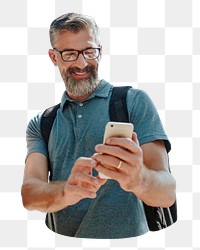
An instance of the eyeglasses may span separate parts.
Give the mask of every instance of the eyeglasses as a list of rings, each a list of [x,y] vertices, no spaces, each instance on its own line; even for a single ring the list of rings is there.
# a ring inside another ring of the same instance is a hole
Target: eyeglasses
[[[52,49],[56,51],[60,54],[63,61],[68,62],[76,61],[81,53],[85,59],[88,60],[93,60],[98,58],[99,57],[101,48],[100,47],[98,48],[87,48],[83,50],[68,50],[60,51],[55,48]]]

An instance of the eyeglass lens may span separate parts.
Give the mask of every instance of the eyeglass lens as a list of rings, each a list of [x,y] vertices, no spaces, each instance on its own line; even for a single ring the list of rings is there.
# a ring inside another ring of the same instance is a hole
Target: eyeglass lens
[[[99,49],[95,48],[89,48],[91,49],[87,49],[79,52],[80,51],[72,51],[74,50],[68,51],[64,51],[62,52],[62,56],[63,60],[68,61],[72,61],[77,60],[78,57],[80,53],[82,53],[85,59],[89,60],[96,59],[99,55]]]

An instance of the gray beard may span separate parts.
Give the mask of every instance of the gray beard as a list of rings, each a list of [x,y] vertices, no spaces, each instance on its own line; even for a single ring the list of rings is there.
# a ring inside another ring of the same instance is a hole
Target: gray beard
[[[74,96],[80,97],[83,96],[90,94],[94,92],[98,86],[100,82],[98,78],[94,78],[93,76],[88,77],[90,78],[85,79],[75,80],[71,78],[65,79],[64,78],[65,85],[67,92],[68,92]]]
[[[81,70],[81,69],[75,67],[70,69],[66,72],[62,72],[62,77],[64,81],[67,93],[68,92],[75,97],[79,97],[84,96],[90,94],[94,92],[98,86],[100,82],[98,76],[97,70],[95,67],[91,67],[87,66],[86,68]],[[74,79],[71,74],[74,72],[81,72],[86,71],[91,72],[91,74],[88,78],[84,79]]]

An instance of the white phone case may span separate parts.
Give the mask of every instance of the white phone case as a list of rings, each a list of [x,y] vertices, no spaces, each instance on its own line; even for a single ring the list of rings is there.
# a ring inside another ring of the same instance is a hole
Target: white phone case
[[[133,124],[129,123],[113,122],[108,122],[105,128],[103,143],[105,144],[106,139],[110,137],[119,137],[128,138],[132,138],[132,135],[134,128]],[[110,177],[106,176],[103,174],[99,172],[99,177],[103,179],[111,179]]]

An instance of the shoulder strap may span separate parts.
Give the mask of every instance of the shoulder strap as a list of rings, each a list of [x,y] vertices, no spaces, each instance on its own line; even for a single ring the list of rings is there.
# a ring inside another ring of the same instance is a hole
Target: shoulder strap
[[[150,231],[157,231],[167,227],[171,225],[177,221],[177,207],[176,200],[175,202],[172,206],[168,208],[154,207],[149,206],[144,203],[143,204],[145,214],[148,225]],[[113,87],[113,90],[110,101],[110,105],[109,109],[110,113],[110,119],[111,121],[120,122],[129,122],[128,109],[127,111],[126,96],[127,92],[130,88],[129,86],[127,87]]]
[[[48,143],[51,130],[54,121],[57,113],[58,108],[59,110],[60,104],[58,104],[45,110],[42,116],[41,121],[40,127],[41,131],[41,133],[47,146],[48,146]]]
[[[126,103],[126,99],[127,91],[132,87],[130,86],[122,86],[118,87],[113,87],[112,94],[110,100],[109,112],[110,116],[110,120],[113,121],[128,122],[129,120],[127,107]]]

